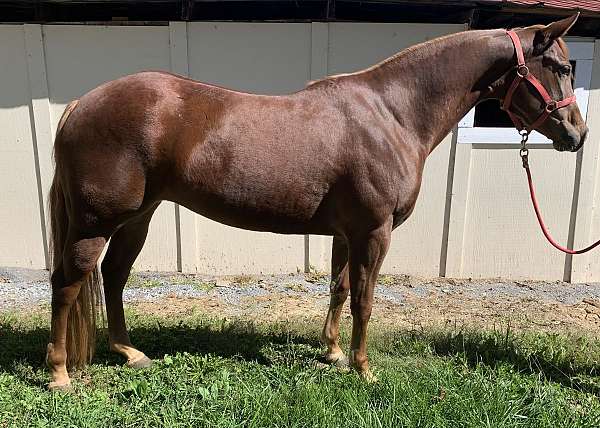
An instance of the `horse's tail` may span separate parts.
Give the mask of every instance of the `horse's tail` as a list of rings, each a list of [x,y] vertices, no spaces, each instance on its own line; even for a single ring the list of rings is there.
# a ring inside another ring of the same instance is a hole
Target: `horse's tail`
[[[98,304],[102,305],[100,276],[97,266],[84,282],[68,316],[66,349],[67,353],[67,367],[82,367],[91,360],[95,346],[96,322],[97,314],[96,309]],[[51,257],[50,266],[52,275],[63,275],[61,268],[69,224],[69,218],[65,198],[65,190],[60,178],[60,166],[57,161],[49,196],[50,238],[50,253]],[[78,99],[68,105],[59,122],[55,142],[55,151],[68,117],[78,104]],[[60,281],[64,281],[64,278],[56,278]]]

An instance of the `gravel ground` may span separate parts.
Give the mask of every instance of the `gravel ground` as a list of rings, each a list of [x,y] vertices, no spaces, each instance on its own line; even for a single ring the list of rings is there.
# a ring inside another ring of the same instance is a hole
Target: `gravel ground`
[[[600,332],[600,283],[572,284],[561,282],[518,281],[496,279],[475,279],[419,278],[402,275],[396,276],[382,275],[376,288],[373,319],[400,325],[421,325],[433,322],[490,325],[505,322],[522,327],[552,330],[559,327],[572,330],[585,329]],[[210,315],[256,319],[322,318],[328,305],[329,278],[322,274],[304,274],[216,277],[175,273],[136,272],[132,274],[124,293],[125,304],[147,311],[166,313],[177,311],[200,310]],[[50,290],[47,271],[10,268],[0,268],[0,311],[47,309],[50,302]],[[346,304],[346,318],[350,315]]]
[[[328,294],[329,278],[324,275],[307,275],[302,274],[222,277],[183,275],[179,273],[136,272],[124,292],[124,302],[154,301],[169,297],[184,298],[194,298],[203,297],[209,294],[217,296],[226,303],[237,304],[243,298],[264,296],[274,293],[283,293],[293,296]],[[471,280],[438,278],[426,279],[403,276],[384,275],[377,286],[376,293],[378,298],[391,303],[402,304],[408,293],[418,297],[426,297],[432,292],[439,292],[450,295],[459,294],[465,297],[477,299],[526,299],[552,303],[559,303],[571,305],[579,303],[585,299],[600,300],[600,283],[571,284],[562,282],[516,281],[497,279]],[[0,268],[0,311],[34,306],[50,302],[50,290],[47,271],[17,268]]]

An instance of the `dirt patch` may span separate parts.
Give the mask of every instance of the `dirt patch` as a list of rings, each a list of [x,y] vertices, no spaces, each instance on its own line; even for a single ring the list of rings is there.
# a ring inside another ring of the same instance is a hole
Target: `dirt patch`
[[[451,324],[460,326],[493,328],[510,326],[520,330],[585,332],[592,335],[600,335],[600,284],[573,284],[558,282],[515,281],[496,279],[473,280],[469,279],[419,278],[403,275],[383,275],[379,279],[376,289],[372,319],[375,323],[416,328],[430,325]],[[245,275],[218,277],[172,273],[152,273],[136,272],[131,284],[125,289],[124,298],[127,305],[148,313],[154,313],[166,316],[198,312],[215,317],[235,318],[271,322],[302,319],[322,323],[329,304],[329,279],[321,273],[253,276]],[[0,310],[36,311],[41,308],[47,311],[50,301],[50,289],[45,271],[10,270],[0,268]],[[344,323],[352,319],[347,303],[343,313]]]
[[[530,283],[525,287],[514,283],[510,289],[505,286],[494,289],[498,282],[493,280],[479,282],[436,279],[432,281],[416,280],[407,285],[406,278],[400,278],[396,283],[378,286],[372,316],[373,323],[399,327],[414,328],[445,324],[481,328],[504,328],[508,325],[517,330],[529,330],[553,332],[585,332],[593,335],[600,334],[600,300],[590,297],[571,303],[566,303],[563,295],[568,289],[544,290],[541,285],[552,287],[566,287],[562,284]],[[217,295],[181,299],[175,298],[159,301],[131,302],[131,306],[143,311],[164,315],[175,313],[197,311],[212,317],[241,318],[263,322],[294,321],[299,319],[321,323],[327,311],[329,299],[326,284],[320,284],[321,291],[309,290],[296,283],[287,286],[285,291],[278,290],[267,282],[263,286],[264,294],[245,295],[240,291],[241,296],[233,301],[225,301]],[[350,322],[351,316],[348,303],[343,312],[344,322]],[[596,287],[592,287],[589,292],[595,296]],[[545,292],[544,299],[536,295]],[[512,287],[522,288],[527,291],[511,289]],[[489,293],[491,287],[495,292]]]

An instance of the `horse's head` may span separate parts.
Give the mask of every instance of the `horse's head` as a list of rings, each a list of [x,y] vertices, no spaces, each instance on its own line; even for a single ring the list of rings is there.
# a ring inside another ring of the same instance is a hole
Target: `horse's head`
[[[515,30],[524,49],[526,68],[520,67],[509,73],[507,81],[509,86],[518,73],[534,76],[543,86],[553,101],[544,100],[543,89],[539,91],[531,80],[522,79],[515,89],[508,109],[525,128],[529,129],[533,128],[552,140],[554,148],[559,151],[577,151],[583,144],[588,133],[588,129],[576,103],[569,100],[574,94],[572,83],[573,70],[569,60],[569,54],[565,43],[561,38],[573,25],[578,18],[578,13],[568,18],[554,22],[546,26],[533,26]],[[561,107],[561,99],[565,105]]]

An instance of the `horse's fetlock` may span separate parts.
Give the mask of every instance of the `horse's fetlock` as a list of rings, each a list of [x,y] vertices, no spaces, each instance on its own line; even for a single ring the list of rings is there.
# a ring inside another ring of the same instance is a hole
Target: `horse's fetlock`
[[[46,358],[45,358],[47,366],[54,369],[58,367],[65,366],[67,357],[65,350],[59,350],[51,341],[47,346]]]
[[[368,358],[366,354],[357,349],[350,350],[350,362],[353,367],[359,372],[364,371],[369,369],[368,364]]]

